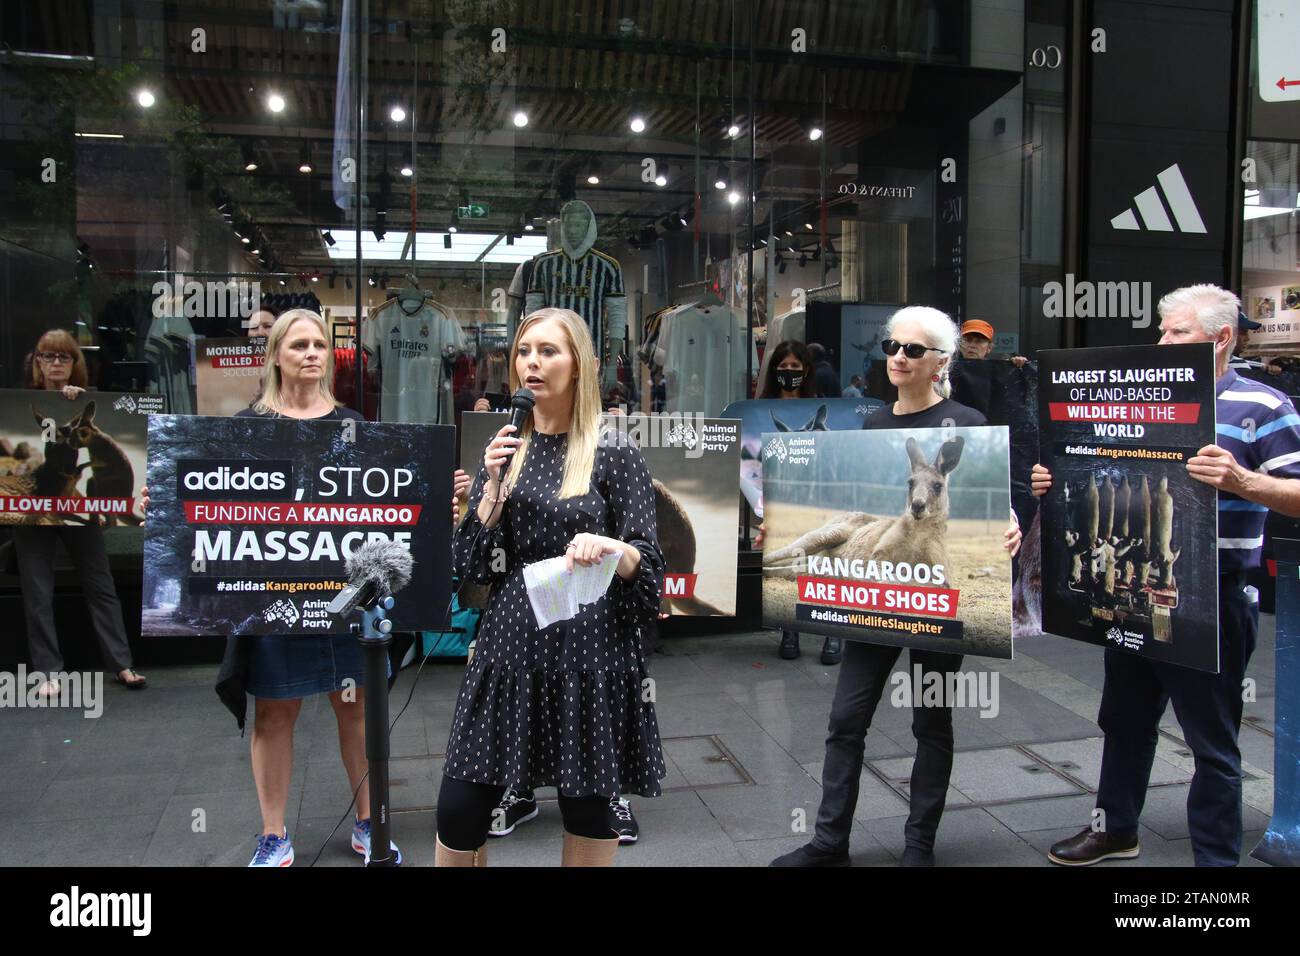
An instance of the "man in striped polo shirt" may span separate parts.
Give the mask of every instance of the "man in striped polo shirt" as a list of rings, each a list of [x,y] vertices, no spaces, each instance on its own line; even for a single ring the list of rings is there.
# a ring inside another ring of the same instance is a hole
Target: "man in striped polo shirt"
[[[1176,290],[1159,301],[1161,344],[1211,342],[1215,346],[1217,443],[1200,449],[1186,464],[1190,476],[1218,489],[1219,625],[1220,673],[1215,675],[1106,648],[1105,676],[1098,722],[1105,736],[1095,825],[1051,847],[1048,859],[1062,865],[1087,865],[1111,858],[1133,858],[1139,855],[1138,827],[1156,748],[1159,722],[1170,700],[1196,763],[1187,801],[1188,823],[1196,865],[1237,865],[1241,849],[1241,761],[1238,741],[1246,667],[1256,644],[1258,605],[1252,592],[1246,592],[1246,571],[1259,566],[1267,511],[1300,517],[1300,418],[1285,395],[1257,382],[1240,378],[1229,366],[1241,304],[1234,294],[1206,283]],[[1036,464],[1030,481],[1035,495],[1042,496],[1051,485],[1051,474]]]

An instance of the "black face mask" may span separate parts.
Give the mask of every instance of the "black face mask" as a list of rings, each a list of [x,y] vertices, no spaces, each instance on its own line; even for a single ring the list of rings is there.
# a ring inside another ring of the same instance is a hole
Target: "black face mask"
[[[804,379],[804,372],[790,369],[785,369],[776,371],[776,379],[778,384],[782,390],[789,392],[797,391],[801,385]]]

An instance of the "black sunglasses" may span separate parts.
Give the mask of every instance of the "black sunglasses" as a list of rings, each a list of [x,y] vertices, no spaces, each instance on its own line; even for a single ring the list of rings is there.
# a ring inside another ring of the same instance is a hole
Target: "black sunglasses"
[[[894,339],[890,338],[881,342],[882,351],[889,356],[893,356],[901,349],[909,359],[921,359],[927,351],[935,351],[943,353],[943,349],[925,346],[919,343],[911,343],[903,344]]]

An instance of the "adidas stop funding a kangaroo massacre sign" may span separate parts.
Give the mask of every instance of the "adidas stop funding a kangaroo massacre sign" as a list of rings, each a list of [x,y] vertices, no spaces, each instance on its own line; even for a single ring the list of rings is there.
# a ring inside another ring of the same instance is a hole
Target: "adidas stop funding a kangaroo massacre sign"
[[[1004,426],[769,433],[763,435],[764,546],[763,557],[763,625],[900,647],[1001,658],[1013,657],[1011,562],[1002,544],[1010,518],[1008,429]]]
[[[368,541],[391,540],[409,548],[415,563],[411,581],[395,595],[396,606],[388,615],[397,631],[444,628],[449,600],[453,426],[287,419],[219,418],[162,415],[151,418],[148,436],[149,511],[145,531],[142,631],[144,635],[346,634],[354,617],[329,614],[326,607],[347,582],[345,560]]]
[[[1214,347],[1203,344],[1107,347],[1040,351],[1040,462],[1052,473],[1052,486],[1041,502],[1043,629],[1048,632],[1210,672],[1218,671],[1218,616],[1217,491],[1187,474],[1186,463],[1199,449],[1216,441]]]
[[[71,400],[58,390],[0,390],[0,525],[102,525],[114,536],[127,534],[138,544],[142,513],[136,497],[144,472],[146,423],[150,414],[165,411],[163,396],[157,395],[84,391]]]

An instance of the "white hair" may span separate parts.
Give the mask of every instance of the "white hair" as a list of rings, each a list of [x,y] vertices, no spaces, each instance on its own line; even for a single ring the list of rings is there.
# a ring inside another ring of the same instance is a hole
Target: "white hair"
[[[950,316],[936,308],[924,306],[909,306],[898,310],[888,320],[883,331],[883,338],[891,338],[897,323],[904,321],[912,321],[920,325],[929,346],[938,349],[949,358],[940,371],[940,380],[933,385],[934,389],[942,398],[948,398],[952,392],[949,377],[952,355],[956,352],[958,343],[958,329]]]
[[[1241,305],[1240,299],[1236,295],[1213,284],[1199,284],[1177,289],[1163,296],[1156,307],[1162,320],[1172,314],[1191,310],[1207,336],[1216,337],[1224,326],[1232,327],[1235,336]]]

